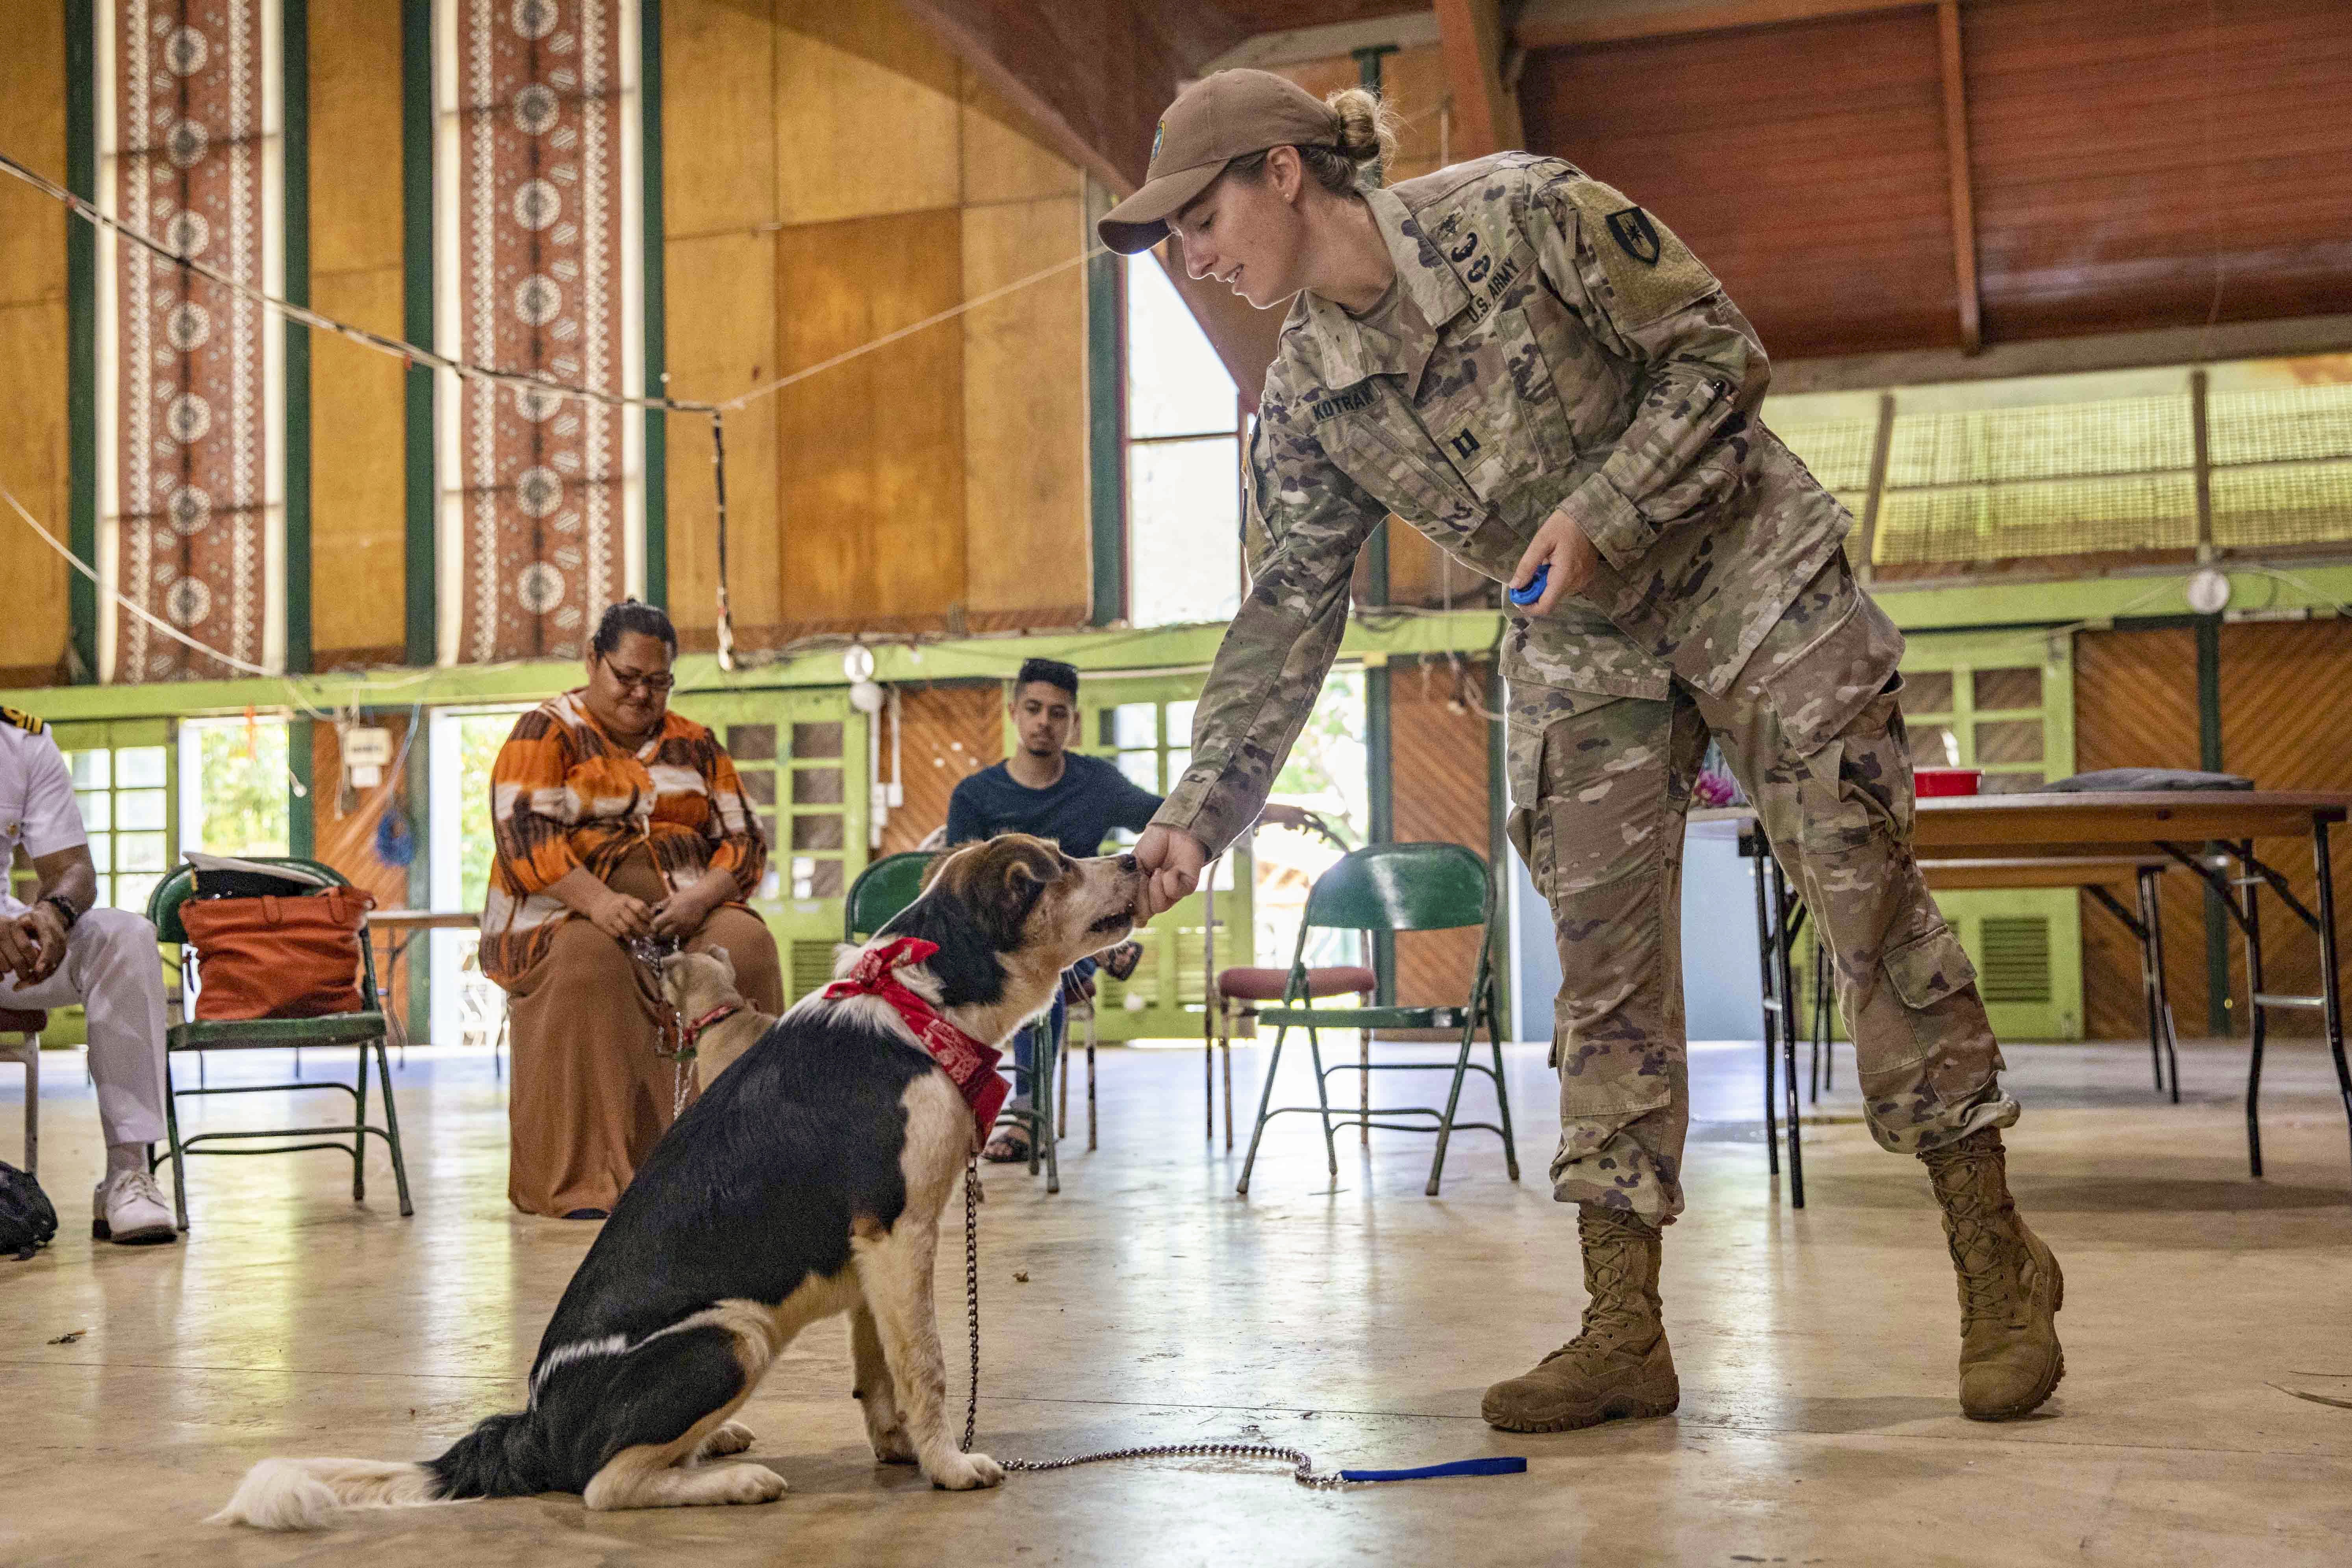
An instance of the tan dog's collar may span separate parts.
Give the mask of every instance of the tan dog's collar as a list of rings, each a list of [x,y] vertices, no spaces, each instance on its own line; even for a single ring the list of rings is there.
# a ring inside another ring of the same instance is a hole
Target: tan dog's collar
[[[681,1029],[681,1051],[693,1049],[699,1035],[706,1030],[734,1016],[744,1010],[740,1005],[725,1004],[711,1009]]]

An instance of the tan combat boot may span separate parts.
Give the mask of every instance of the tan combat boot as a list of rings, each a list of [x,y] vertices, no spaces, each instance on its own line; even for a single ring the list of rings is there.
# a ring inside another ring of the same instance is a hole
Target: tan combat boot
[[[1961,1404],[1968,1418],[1989,1421],[2014,1419],[2033,1411],[2049,1397],[2065,1371],[2053,1318],[2063,1304],[2063,1276],[2053,1253],[2018,1215],[2006,1184],[2003,1147],[1998,1129],[1986,1129],[1948,1146],[1923,1153],[1943,1215],[1962,1310]]]
[[[1589,1301],[1579,1337],[1545,1358],[1527,1374],[1495,1384],[1485,1394],[1481,1412],[1489,1426],[1517,1432],[1559,1431],[1588,1426],[1613,1417],[1667,1415],[1679,1405],[1679,1385],[1662,1321],[1657,1286],[1662,1250],[1660,1228],[1627,1212],[1580,1205],[1580,1228]]]

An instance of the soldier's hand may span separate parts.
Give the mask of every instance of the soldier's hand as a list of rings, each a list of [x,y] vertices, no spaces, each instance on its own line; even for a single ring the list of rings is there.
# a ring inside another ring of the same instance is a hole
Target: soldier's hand
[[[1547,615],[1562,594],[1580,591],[1589,584],[1600,563],[1599,552],[1563,507],[1550,513],[1522,556],[1509,586],[1521,590],[1548,562],[1551,569],[1542,595],[1528,610],[1528,615]]]
[[[1132,851],[1144,878],[1137,900],[1137,923],[1140,925],[1170,909],[1195,889],[1208,858],[1204,847],[1188,833],[1156,825],[1147,827]]]
[[[37,982],[40,950],[39,935],[31,929],[24,917],[0,919],[0,977],[13,977],[22,985]]]

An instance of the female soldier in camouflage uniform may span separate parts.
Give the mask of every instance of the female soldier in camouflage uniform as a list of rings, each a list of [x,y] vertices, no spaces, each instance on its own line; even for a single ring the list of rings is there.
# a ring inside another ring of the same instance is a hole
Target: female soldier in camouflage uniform
[[[1383,151],[1376,99],[1355,89],[1320,103],[1279,76],[1228,70],[1188,89],[1162,119],[1147,184],[1101,221],[1107,244],[1134,253],[1174,232],[1192,277],[1215,276],[1262,309],[1295,294],[1248,451],[1253,581],[1198,705],[1191,767],[1138,846],[1153,914],[1191,891],[1202,867],[1255,819],[1319,690],[1344,630],[1353,559],[1383,514],[1394,512],[1486,577],[1522,586],[1548,563],[1549,586],[1505,637],[1512,839],[1554,910],[1562,970],[1552,1057],[1561,1074],[1562,1141],[1551,1172],[1558,1199],[1579,1203],[1589,1305],[1577,1339],[1486,1394],[1486,1419],[1511,1430],[1553,1430],[1675,1409],[1679,1394],[1657,1299],[1661,1229],[1678,1215],[1688,1102],[1677,919],[1684,816],[1710,733],[1718,738],[1829,945],[1874,1136],[1928,1164],[1960,1284],[1962,1408],[1982,1420],[2018,1417],[2045,1400],[2063,1369],[2053,1321],[2063,1287],[2056,1261],[2010,1203],[1999,1130],[2017,1119],[1969,960],[1927,891],[1911,852],[1912,783],[1898,707],[1900,633],[1855,583],[1840,548],[1850,517],[1756,416],[1769,377],[1762,345],[1706,267],[1653,215],[1561,160],[1506,152],[1381,190],[1359,183]]]

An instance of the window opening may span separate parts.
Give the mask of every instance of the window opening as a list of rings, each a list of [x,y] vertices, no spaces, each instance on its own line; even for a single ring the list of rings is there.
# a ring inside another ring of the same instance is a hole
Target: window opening
[[[1148,252],[1128,258],[1127,318],[1129,618],[1138,626],[1227,620],[1238,610],[1241,588],[1241,434],[1235,385],[1155,256]]]

